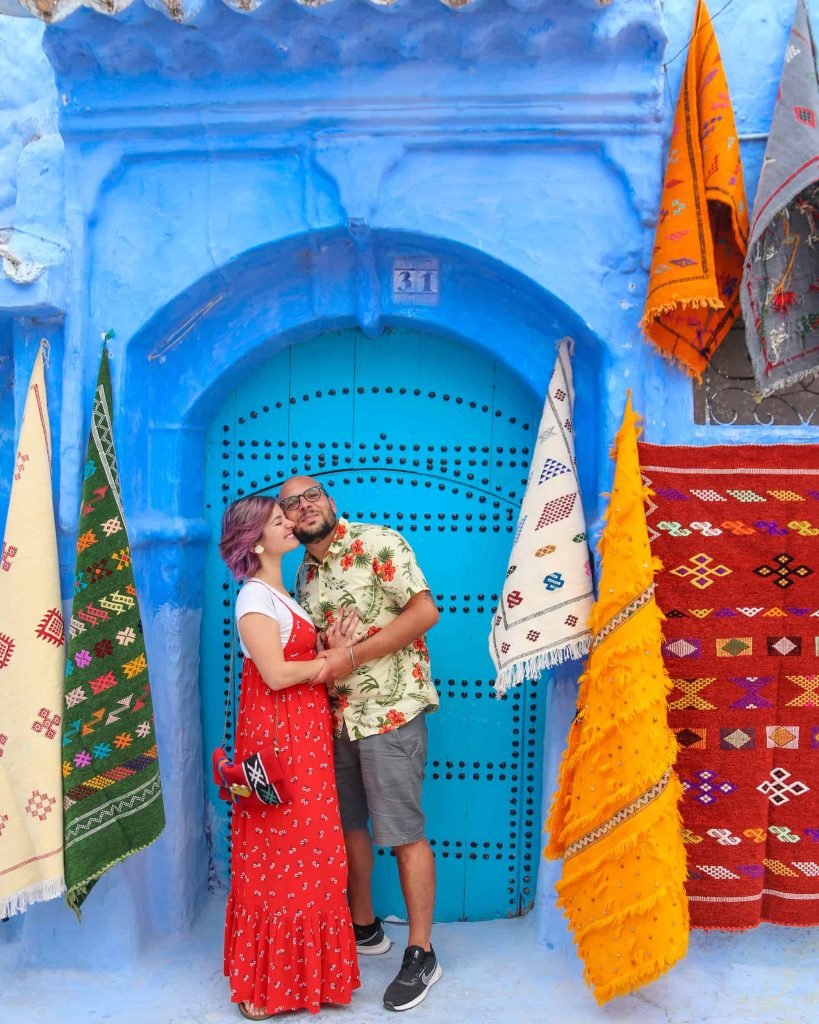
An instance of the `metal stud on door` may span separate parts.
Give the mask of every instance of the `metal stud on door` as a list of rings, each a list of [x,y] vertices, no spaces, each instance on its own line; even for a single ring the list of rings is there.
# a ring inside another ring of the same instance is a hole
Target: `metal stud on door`
[[[228,691],[234,587],[220,563],[216,546],[223,507],[237,496],[275,485],[295,471],[319,477],[343,513],[354,520],[381,522],[403,533],[415,550],[442,614],[429,639],[433,670],[442,706],[428,720],[430,739],[424,799],[438,874],[437,920],[488,918],[524,913],[533,903],[539,848],[543,712],[537,684],[522,685],[502,701],[495,698],[486,638],[506,564],[528,471],[541,402],[507,370],[471,349],[422,332],[394,330],[373,341],[354,330],[330,333],[280,352],[229,397],[207,435],[206,514],[212,525],[202,637],[203,722],[206,751],[221,737],[223,706]],[[375,881],[377,913],[403,915],[404,909],[391,851],[378,849]],[[213,877],[226,881],[229,861],[227,807],[208,793]],[[285,578],[293,579],[298,560],[294,556],[285,567]]]

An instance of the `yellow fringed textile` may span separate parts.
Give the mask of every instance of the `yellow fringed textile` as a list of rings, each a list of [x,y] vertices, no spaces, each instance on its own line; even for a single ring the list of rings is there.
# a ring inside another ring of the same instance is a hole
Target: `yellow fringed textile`
[[[663,616],[654,599],[654,571],[663,568],[650,552],[637,445],[637,420],[629,394],[623,421],[615,442],[615,477],[600,547],[602,566],[599,597],[589,617],[595,640],[580,684],[579,701],[547,827],[550,837],[545,856],[565,862],[557,890],[585,967],[585,977],[599,1004],[651,982],[686,954],[689,934],[688,904],[684,888],[686,861],[678,804],[683,790],[673,770],[677,742],[667,724],[666,697],[671,687],[661,656]]]

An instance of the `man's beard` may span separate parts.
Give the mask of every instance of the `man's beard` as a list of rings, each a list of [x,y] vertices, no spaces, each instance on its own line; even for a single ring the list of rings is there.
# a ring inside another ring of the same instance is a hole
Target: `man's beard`
[[[337,517],[332,510],[326,514],[317,523],[310,527],[302,528],[294,526],[293,533],[300,543],[307,545],[325,539],[329,534],[335,530],[337,523]]]

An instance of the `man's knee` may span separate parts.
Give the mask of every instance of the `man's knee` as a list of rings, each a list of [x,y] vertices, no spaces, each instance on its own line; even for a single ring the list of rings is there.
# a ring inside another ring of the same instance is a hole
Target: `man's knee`
[[[399,861],[406,860],[427,849],[431,850],[427,839],[424,838],[407,843],[393,846],[392,850],[394,854]]]

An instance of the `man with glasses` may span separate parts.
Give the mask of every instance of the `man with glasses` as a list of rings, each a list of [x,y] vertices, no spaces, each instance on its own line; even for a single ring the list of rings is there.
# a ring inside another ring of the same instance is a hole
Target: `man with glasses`
[[[418,1005],[442,973],[430,941],[435,889],[435,859],[425,835],[425,818],[420,805],[427,746],[425,712],[438,710],[438,697],[432,682],[424,633],[438,622],[439,613],[411,547],[399,533],[376,524],[352,523],[336,516],[336,505],[316,479],[299,476],[288,479],[281,487],[278,500],[306,551],[297,579],[297,598],[319,630],[355,609],[361,621],[363,636],[355,645],[325,652],[334,681],[331,691],[335,729],[335,770],[349,870],[348,893],[359,955],[385,953],[391,944],[372,905],[373,842],[394,849],[409,920],[409,936],[400,971],[384,994],[384,1006],[397,1011]]]

